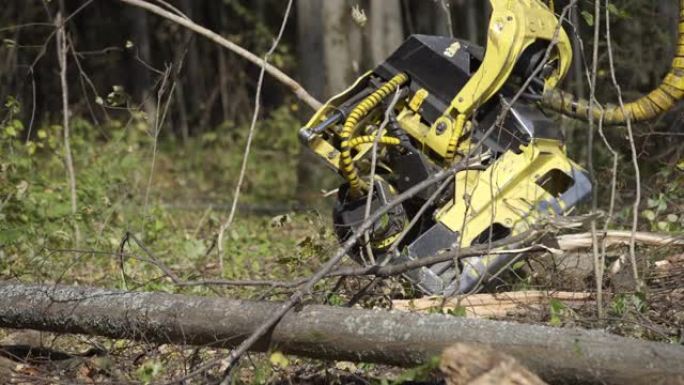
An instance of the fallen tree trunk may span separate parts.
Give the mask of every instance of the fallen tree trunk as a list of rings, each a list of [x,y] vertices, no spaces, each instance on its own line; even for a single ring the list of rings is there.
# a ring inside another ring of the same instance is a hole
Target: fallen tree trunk
[[[607,383],[651,384],[655,380],[666,381],[684,378],[684,347],[640,341],[597,332],[578,329],[565,329],[441,315],[426,315],[403,312],[376,311],[324,306],[305,306],[298,311],[291,311],[264,337],[252,349],[260,351],[276,348],[286,353],[324,359],[362,361],[408,366],[418,364],[440,354],[444,348],[457,342],[485,345],[512,356],[547,380],[576,380]],[[233,347],[248,336],[282,306],[278,303],[258,302],[154,293],[137,293],[78,287],[28,285],[0,281],[0,327],[30,329],[66,333],[75,333],[141,340],[150,342]]]

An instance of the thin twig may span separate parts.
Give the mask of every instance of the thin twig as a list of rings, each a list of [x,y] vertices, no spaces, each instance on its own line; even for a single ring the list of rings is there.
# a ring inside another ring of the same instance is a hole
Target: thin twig
[[[384,119],[377,130],[375,138],[372,145],[370,174],[368,184],[369,188],[366,201],[364,216],[364,221],[370,216],[372,205],[375,184],[375,180],[377,161],[377,152],[380,139],[384,134],[386,127],[390,120],[391,115],[396,104],[397,103],[402,92],[402,88],[398,87],[396,90],[394,95],[385,112]],[[375,260],[370,242],[369,230],[364,235],[364,239],[370,263],[375,265]]]
[[[239,176],[235,188],[229,215],[226,221],[220,227],[217,238],[217,246],[219,265],[222,275],[224,266],[223,253],[223,238],[226,230],[232,225],[236,211],[241,190],[245,175],[252,143],[256,129],[256,124],[258,119],[260,108],[261,95],[265,73],[268,65],[268,60],[275,51],[282,37],[289,18],[293,0],[289,0],[280,27],[278,34],[274,40],[271,47],[261,62],[261,69],[258,80],[255,98],[255,105],[245,147]]]
[[[80,232],[76,216],[78,212],[76,177],[73,161],[70,139],[69,112],[67,72],[67,39],[65,29],[65,21],[62,16],[64,9],[64,1],[60,0],[60,10],[57,14],[55,24],[57,29],[56,42],[61,84],[62,97],[63,130],[64,152],[64,160],[67,173],[67,179],[70,191],[70,195],[71,209],[75,240],[76,245],[80,244]]]
[[[155,109],[156,113],[154,124],[152,156],[150,164],[150,169],[143,202],[143,214],[146,218],[148,209],[149,195],[151,190],[156,163],[157,154],[158,140],[163,125],[175,90],[176,83],[173,79],[167,96],[167,100],[162,107],[163,98],[168,86],[172,68],[168,67],[163,75],[161,85],[157,93],[157,105]],[[145,220],[143,220],[143,227],[144,229]]]
[[[641,200],[641,182],[640,169],[631,120],[625,110],[624,102],[620,85],[617,81],[614,62],[611,37],[610,20],[610,14],[608,6],[608,0],[606,0],[606,32],[607,48],[612,82],[616,90],[620,107],[624,116],[627,117],[626,122],[630,147],[635,175],[636,185],[636,194],[633,206],[632,227],[632,235],[630,239],[629,253],[633,276],[636,284],[636,290],[640,292],[643,288],[643,283],[639,278],[639,274],[636,259],[636,235],[638,228],[639,212],[639,208]]]
[[[595,282],[597,293],[596,303],[597,305],[597,318],[600,320],[604,318],[603,302],[602,297],[603,275],[604,267],[601,263],[597,233],[597,220],[593,217],[590,224],[592,237],[592,248]],[[601,109],[600,104],[596,103],[596,88],[598,64],[599,35],[601,20],[601,9],[600,0],[595,0],[594,5],[594,32],[592,58],[592,65],[589,86],[590,91],[589,102],[589,108],[593,109],[597,104]],[[592,192],[591,209],[591,214],[597,213],[598,187],[594,166],[594,115],[590,114],[588,121],[589,131],[587,138],[587,159],[588,169],[594,188]]]

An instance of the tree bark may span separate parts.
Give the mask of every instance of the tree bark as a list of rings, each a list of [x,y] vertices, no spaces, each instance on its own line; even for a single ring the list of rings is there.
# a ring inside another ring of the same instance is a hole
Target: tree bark
[[[260,351],[275,348],[287,353],[324,359],[363,361],[402,365],[416,365],[440,354],[447,347],[457,342],[487,346],[513,357],[548,381],[560,380],[611,383],[650,384],[656,381],[673,382],[684,377],[684,347],[640,341],[593,331],[555,328],[441,315],[422,315],[400,312],[355,309],[313,305],[288,313],[253,349]],[[77,333],[169,343],[231,347],[236,345],[280,308],[282,304],[155,293],[136,293],[79,287],[30,285],[2,282],[0,286],[0,327],[32,329],[63,333]]]
[[[346,0],[324,0],[322,6],[323,31],[322,35],[325,72],[325,87],[324,92],[327,97],[338,94],[349,86],[354,81],[354,67],[359,68],[362,56],[361,36],[351,17],[351,7],[347,5]]]
[[[296,4],[297,30],[297,44],[298,56],[300,60],[298,68],[298,75],[303,87],[309,91],[313,97],[319,100],[325,100],[326,76],[326,67],[324,63],[323,28],[322,8],[324,0],[298,0]],[[307,205],[321,197],[318,192],[321,188],[320,181],[328,170],[324,169],[314,154],[304,146],[299,146],[297,169],[297,183],[295,194],[297,201],[303,205]],[[300,112],[303,123],[307,121],[310,116],[310,111],[304,110]]]
[[[366,64],[370,67],[374,67],[382,63],[393,52],[400,46],[404,39],[401,14],[401,6],[400,2],[396,0],[390,1],[370,1],[368,16],[369,18],[365,33],[365,48],[367,57]]]

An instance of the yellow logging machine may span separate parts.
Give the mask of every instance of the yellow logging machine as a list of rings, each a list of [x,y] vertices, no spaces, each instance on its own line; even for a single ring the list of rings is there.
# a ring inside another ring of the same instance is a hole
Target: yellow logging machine
[[[357,80],[350,88],[329,100],[300,131],[300,140],[347,181],[339,188],[333,218],[336,233],[341,241],[348,239],[365,217],[369,188],[372,182],[372,209],[383,206],[395,196],[459,161],[478,165],[455,173],[447,186],[430,186],[390,211],[373,224],[368,237],[361,237],[351,254],[358,262],[396,263],[433,256],[445,250],[492,242],[523,233],[547,217],[565,215],[590,194],[592,187],[586,172],[567,156],[562,135],[543,107],[579,118],[603,118],[605,123],[614,124],[651,119],[668,110],[684,96],[684,22],[680,23],[679,48],[671,70],[661,86],[646,96],[621,108],[612,106],[590,108],[590,104],[556,88],[567,74],[572,60],[572,48],[568,37],[551,8],[541,0],[490,0],[492,7],[486,49],[461,40],[440,36],[412,35],[383,63]],[[463,293],[479,290],[490,277],[511,262],[515,255],[499,253],[440,263],[408,272],[405,276],[423,291],[430,294]],[[378,149],[374,181],[370,182],[372,149],[377,140]]]

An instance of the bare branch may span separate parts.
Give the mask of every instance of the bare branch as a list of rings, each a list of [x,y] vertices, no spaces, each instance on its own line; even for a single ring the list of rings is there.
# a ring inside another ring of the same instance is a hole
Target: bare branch
[[[611,77],[614,86],[618,96],[619,106],[623,115],[627,117],[626,124],[632,158],[632,162],[635,174],[636,185],[635,187],[636,191],[632,215],[632,235],[630,239],[630,263],[632,266],[632,274],[637,286],[637,290],[642,290],[644,284],[639,278],[639,274],[636,259],[636,235],[638,228],[639,212],[639,208],[641,200],[641,180],[640,169],[632,125],[632,120],[627,114],[622,94],[621,88],[617,81],[613,56],[610,25],[610,13],[608,9],[608,0],[606,0],[606,37]]]
[[[57,29],[56,40],[57,51],[60,74],[60,80],[62,92],[63,137],[64,143],[64,160],[70,192],[71,209],[73,220],[75,242],[78,246],[80,242],[80,231],[75,217],[78,211],[77,194],[76,179],[71,148],[70,137],[69,112],[67,72],[67,55],[68,49],[65,28],[65,21],[62,16],[64,9],[64,1],[60,0],[60,12],[58,12],[55,23]]]

